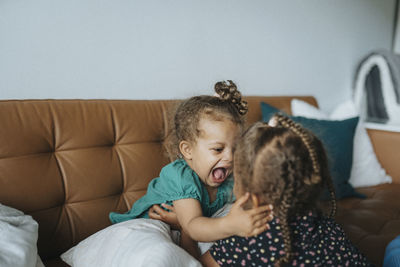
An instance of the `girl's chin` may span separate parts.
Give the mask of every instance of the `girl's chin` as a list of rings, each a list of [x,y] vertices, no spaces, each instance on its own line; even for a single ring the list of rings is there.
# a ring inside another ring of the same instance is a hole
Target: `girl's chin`
[[[213,179],[210,178],[205,181],[203,181],[204,184],[209,187],[213,187],[215,188],[219,187],[222,183],[223,182],[218,182]]]
[[[211,178],[211,182],[213,185],[214,186],[218,186],[222,184],[226,179],[227,178],[221,179],[219,179]]]

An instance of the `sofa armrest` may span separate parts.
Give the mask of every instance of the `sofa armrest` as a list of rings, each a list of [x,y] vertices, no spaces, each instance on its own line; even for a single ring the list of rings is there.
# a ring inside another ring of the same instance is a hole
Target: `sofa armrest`
[[[378,159],[382,166],[386,171],[392,178],[394,183],[400,184],[400,164],[399,160],[400,142],[400,132],[389,131],[373,129],[368,129],[368,133],[372,142],[374,149]]]

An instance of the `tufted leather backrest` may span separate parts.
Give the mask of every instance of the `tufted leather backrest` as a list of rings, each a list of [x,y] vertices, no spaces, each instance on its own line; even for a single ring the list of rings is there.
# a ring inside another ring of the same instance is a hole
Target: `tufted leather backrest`
[[[32,216],[39,224],[39,253],[44,260],[54,258],[88,236],[110,225],[108,214],[112,211],[124,212],[129,209],[134,202],[144,194],[150,180],[157,177],[162,167],[169,162],[162,148],[163,134],[168,126],[167,120],[169,107],[177,101],[169,100],[11,100],[0,101],[0,203],[19,209]],[[290,113],[290,100],[294,97],[247,97],[249,104],[248,123],[261,119],[259,103],[265,101]],[[315,99],[311,97],[298,97],[315,105]]]

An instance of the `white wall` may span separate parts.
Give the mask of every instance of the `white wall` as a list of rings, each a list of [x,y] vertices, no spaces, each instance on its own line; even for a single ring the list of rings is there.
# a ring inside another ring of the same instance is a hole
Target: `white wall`
[[[391,48],[395,0],[241,0],[67,0],[0,0],[0,99],[49,98],[100,98],[145,99],[186,97],[196,94],[209,94],[216,80],[233,79],[245,95],[271,95],[314,94],[324,109],[329,109],[350,95],[353,73],[358,61],[371,50],[378,48]]]

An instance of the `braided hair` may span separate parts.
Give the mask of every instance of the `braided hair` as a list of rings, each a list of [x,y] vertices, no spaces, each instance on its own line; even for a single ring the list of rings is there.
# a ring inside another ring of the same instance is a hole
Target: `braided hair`
[[[233,80],[228,80],[228,84],[224,81],[218,82],[215,85],[215,92],[220,96],[218,97],[226,101],[229,101],[236,106],[237,110],[238,111],[240,115],[244,115],[247,113],[248,109],[248,105],[246,101],[242,100],[241,95],[241,94],[238,90],[236,85],[231,81]]]
[[[178,103],[173,112],[169,124],[170,126],[164,142],[164,146],[171,161],[175,160],[180,157],[179,144],[183,140],[191,142],[195,141],[199,134],[198,126],[201,118],[206,117],[218,121],[228,119],[235,123],[241,127],[244,125],[244,116],[247,112],[247,102],[243,100],[241,94],[238,90],[236,85],[229,79],[228,82],[222,81],[216,83],[214,89],[217,95],[211,96],[207,95],[195,96]]]
[[[328,168],[327,157],[321,141],[311,133],[284,115],[274,115],[276,127],[272,127],[265,123],[259,122],[251,126],[243,135],[236,147],[234,154],[234,169],[235,183],[244,191],[253,193],[260,197],[261,203],[274,205],[274,213],[281,226],[285,254],[276,262],[277,266],[290,262],[292,255],[292,235],[289,225],[289,218],[298,215],[303,215],[311,209],[321,213],[317,205],[322,190],[327,184],[331,197],[331,209],[330,216],[334,216],[336,208],[335,194]]]
[[[302,140],[304,144],[307,148],[313,165],[313,175],[309,178],[305,178],[304,182],[308,185],[317,184],[321,182],[321,168],[318,163],[318,159],[316,149],[312,145],[313,138],[317,139],[313,134],[303,128],[300,124],[296,123],[288,117],[281,114],[276,114],[274,118],[278,120],[278,125],[289,129],[299,136]],[[331,205],[331,211],[329,215],[330,218],[334,218],[336,213],[337,206],[336,205],[336,196],[332,180],[330,175],[328,175],[328,179],[324,182],[327,184],[330,195]],[[321,145],[322,147],[322,143],[318,140]],[[329,172],[326,173],[329,174]]]

